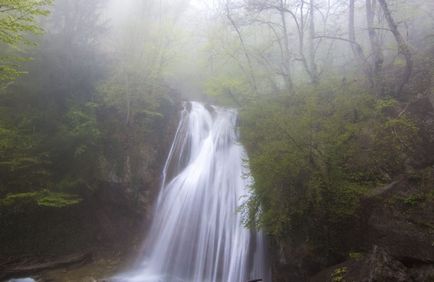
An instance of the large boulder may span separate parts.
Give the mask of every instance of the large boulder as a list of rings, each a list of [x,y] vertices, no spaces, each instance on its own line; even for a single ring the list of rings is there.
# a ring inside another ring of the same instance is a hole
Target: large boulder
[[[350,281],[355,282],[412,281],[419,282],[434,281],[434,184],[434,170],[428,168],[423,175],[416,179],[406,177],[380,188],[374,190],[362,201],[358,216],[359,222],[354,222],[354,226],[362,226],[363,235],[361,240],[354,240],[353,248],[360,251],[358,259],[351,259],[323,270],[312,277],[309,281]]]
[[[430,187],[423,187],[422,183],[415,183],[407,178],[393,184],[388,190],[382,190],[383,192],[365,200],[364,205],[366,220],[366,246],[378,245],[384,248],[395,257],[404,262],[410,264],[419,263],[434,263],[434,200],[431,196]],[[425,185],[432,185],[430,182]]]
[[[387,251],[380,247],[374,246],[373,250],[363,258],[358,260],[350,260],[338,265],[329,268],[319,273],[310,279],[311,282],[324,282],[329,281],[333,282],[338,281],[377,282],[402,282],[413,281],[406,266],[405,266],[399,261],[393,258]]]

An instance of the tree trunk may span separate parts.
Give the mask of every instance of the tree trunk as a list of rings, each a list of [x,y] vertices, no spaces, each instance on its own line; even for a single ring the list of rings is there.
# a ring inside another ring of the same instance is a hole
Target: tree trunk
[[[375,7],[376,0],[366,0],[366,7],[367,23],[369,39],[371,47],[373,59],[373,74],[374,90],[377,97],[380,97],[384,95],[384,80],[383,69],[384,57],[381,45],[374,27]]]
[[[130,86],[129,80],[129,76],[128,72],[125,71],[125,75],[126,99],[126,115],[125,124],[128,125],[129,125],[130,119],[131,103]]]
[[[390,29],[397,43],[400,54],[401,52],[405,58],[406,62],[406,66],[403,77],[396,90],[396,95],[400,95],[404,87],[410,79],[413,69],[413,62],[411,53],[409,48],[398,29],[397,25],[392,16],[387,4],[386,0],[378,0],[382,9],[387,22]]]
[[[315,0],[310,0],[309,14],[310,18],[309,31],[309,56],[310,68],[311,80],[313,84],[317,84],[319,80],[319,77],[317,67],[315,60],[315,48],[314,44],[315,32],[314,1]]]
[[[372,73],[372,70],[360,45],[356,44],[351,44],[351,47],[355,58],[360,66],[362,67],[365,74],[372,88],[374,85],[373,77]],[[357,43],[355,33],[355,0],[350,0],[349,7],[349,40],[352,42]]]
[[[285,16],[283,0],[280,0],[280,9],[279,11],[281,19],[282,25],[284,48],[284,55],[283,62],[284,60],[285,79],[286,85],[290,94],[292,94],[294,90],[291,74],[291,54],[289,46],[288,33],[287,25]]]
[[[255,95],[258,95],[257,84],[255,76],[253,70],[253,66],[252,61],[249,54],[241,32],[239,28],[233,19],[230,13],[230,10],[228,0],[226,3],[226,16],[229,21],[236,32],[240,42],[243,52],[244,55],[247,61],[249,72],[248,76],[250,76],[251,83],[255,93]]]

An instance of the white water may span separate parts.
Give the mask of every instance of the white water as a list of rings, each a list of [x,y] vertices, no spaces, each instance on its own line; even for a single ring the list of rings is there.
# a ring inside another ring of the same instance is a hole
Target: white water
[[[248,230],[242,226],[241,217],[238,209],[246,199],[251,178],[244,161],[247,157],[243,148],[238,142],[236,131],[237,112],[233,110],[213,107],[209,110],[200,103],[194,102],[186,105],[182,113],[181,120],[163,172],[163,183],[155,211],[154,219],[144,247],[144,254],[135,270],[117,277],[119,281],[180,282],[246,282],[250,280],[262,278],[265,282],[271,281],[268,267],[265,263],[264,239],[261,233]]]

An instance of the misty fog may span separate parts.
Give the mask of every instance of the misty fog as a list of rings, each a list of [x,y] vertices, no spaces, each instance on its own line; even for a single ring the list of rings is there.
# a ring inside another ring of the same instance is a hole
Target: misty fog
[[[375,281],[433,281],[434,277],[434,209],[434,1],[415,0],[0,0],[0,280],[31,276],[28,281],[250,282],[365,281],[366,276]]]

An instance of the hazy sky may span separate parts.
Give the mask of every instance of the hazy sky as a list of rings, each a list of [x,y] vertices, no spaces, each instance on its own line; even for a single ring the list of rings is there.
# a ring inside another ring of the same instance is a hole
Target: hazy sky
[[[109,17],[115,20],[121,18],[128,15],[129,8],[132,2],[131,0],[111,0],[110,5],[109,3],[108,13]]]
[[[128,16],[128,12],[130,11],[130,7],[137,1],[144,1],[142,0],[111,0],[108,10],[109,17],[115,19],[115,20],[123,17]],[[186,0],[186,2],[189,6],[190,13],[195,12],[201,14],[206,14],[211,13],[216,5],[217,0]]]

